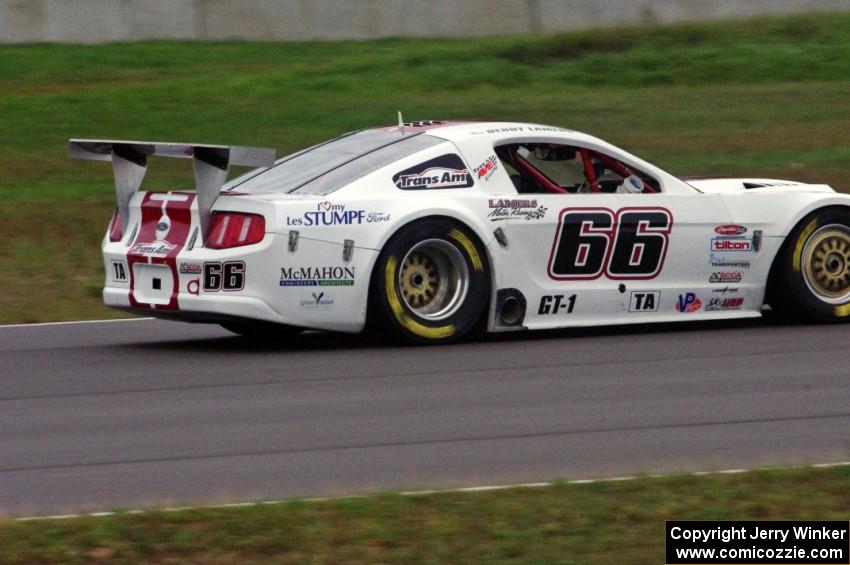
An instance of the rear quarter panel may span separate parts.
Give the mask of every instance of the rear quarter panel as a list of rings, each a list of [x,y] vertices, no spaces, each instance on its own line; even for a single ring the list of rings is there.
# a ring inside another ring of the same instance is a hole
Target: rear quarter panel
[[[487,217],[487,200],[476,179],[468,188],[401,190],[393,183],[393,176],[401,171],[445,153],[461,154],[453,144],[447,142],[404,159],[366,176],[329,195],[279,195],[251,205],[265,210],[268,231],[275,242],[265,257],[266,264],[258,269],[266,280],[268,300],[274,309],[308,327],[359,331],[365,322],[371,274],[380,252],[392,235],[409,223],[428,217],[441,216],[454,219],[468,227],[486,248],[494,238]],[[343,268],[353,283],[336,285],[334,281],[322,288],[300,286],[287,276],[314,268]],[[238,197],[233,197],[231,203],[223,202],[222,206],[245,210]],[[297,249],[290,252],[288,243],[291,235],[297,233]],[[308,304],[320,291],[325,295],[314,305]],[[348,241],[351,247],[350,259],[345,260],[344,251]],[[243,198],[245,205],[254,198]],[[470,163],[465,163],[471,173]]]

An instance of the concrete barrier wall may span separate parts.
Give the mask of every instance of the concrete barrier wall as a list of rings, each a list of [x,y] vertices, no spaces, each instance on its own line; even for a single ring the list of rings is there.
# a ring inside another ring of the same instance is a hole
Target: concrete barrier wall
[[[850,11],[850,0],[0,0],[0,43],[55,42],[91,43],[156,39],[207,40],[239,39],[281,41],[362,39],[386,37],[456,37],[555,32],[585,28],[708,20],[764,14],[785,14],[818,11]]]

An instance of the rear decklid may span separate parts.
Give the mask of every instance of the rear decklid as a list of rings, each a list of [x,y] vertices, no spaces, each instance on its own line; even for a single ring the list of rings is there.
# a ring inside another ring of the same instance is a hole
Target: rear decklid
[[[230,165],[268,167],[274,164],[274,150],[249,147],[153,142],[72,139],[69,143],[69,157],[77,159],[111,161],[113,170],[117,202],[117,212],[113,219],[103,248],[108,275],[107,285],[127,291],[128,306],[171,310],[177,309],[180,276],[185,266],[178,267],[177,257],[185,248],[214,246],[215,228],[211,228],[212,208],[227,178]],[[159,192],[139,192],[150,156],[159,156],[192,159],[195,177],[195,191]],[[245,232],[250,231],[255,214],[239,214]],[[257,227],[264,232],[264,222],[257,221]],[[186,269],[196,270],[200,266],[190,265]]]

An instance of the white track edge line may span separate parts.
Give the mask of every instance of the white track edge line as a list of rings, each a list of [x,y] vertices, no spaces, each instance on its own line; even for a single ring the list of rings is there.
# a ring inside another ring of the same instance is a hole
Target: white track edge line
[[[659,473],[588,479],[582,479],[479,486],[409,491],[401,491],[395,494],[408,497],[438,494],[488,492],[515,489],[540,488],[562,484],[578,485],[630,481],[644,478],[655,479],[679,475],[697,477],[715,475],[726,475],[760,471],[806,469],[812,468],[817,469],[850,466],[850,460],[835,462],[801,465],[742,468],[708,471],[700,471],[684,473]],[[46,520],[59,520],[145,514],[160,512],[182,512],[186,511],[251,507],[302,502],[324,502],[365,498],[379,496],[385,493],[377,492],[355,495],[297,498],[246,502],[237,502],[207,505],[125,510],[117,511],[103,511],[86,513],[20,517],[11,520],[19,522]]]
[[[156,318],[150,317],[140,317],[136,318],[122,318],[112,319],[90,320],[67,321],[53,322],[32,323],[16,324],[0,325],[0,329],[7,328],[18,328],[35,327],[61,325],[86,324],[124,322],[128,322],[154,320]]]

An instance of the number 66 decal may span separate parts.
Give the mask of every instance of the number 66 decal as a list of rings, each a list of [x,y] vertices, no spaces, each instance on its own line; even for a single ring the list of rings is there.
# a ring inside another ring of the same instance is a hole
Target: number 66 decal
[[[606,208],[567,208],[562,210],[548,265],[549,277],[556,280],[590,280],[605,276],[610,279],[651,279],[659,274],[663,266],[673,222],[672,214],[666,208],[650,207],[623,208],[616,212]]]
[[[216,292],[220,290],[227,291],[238,291],[244,289],[245,277],[245,263],[241,260],[221,263],[215,262],[208,262],[203,264],[203,287],[205,292]]]

